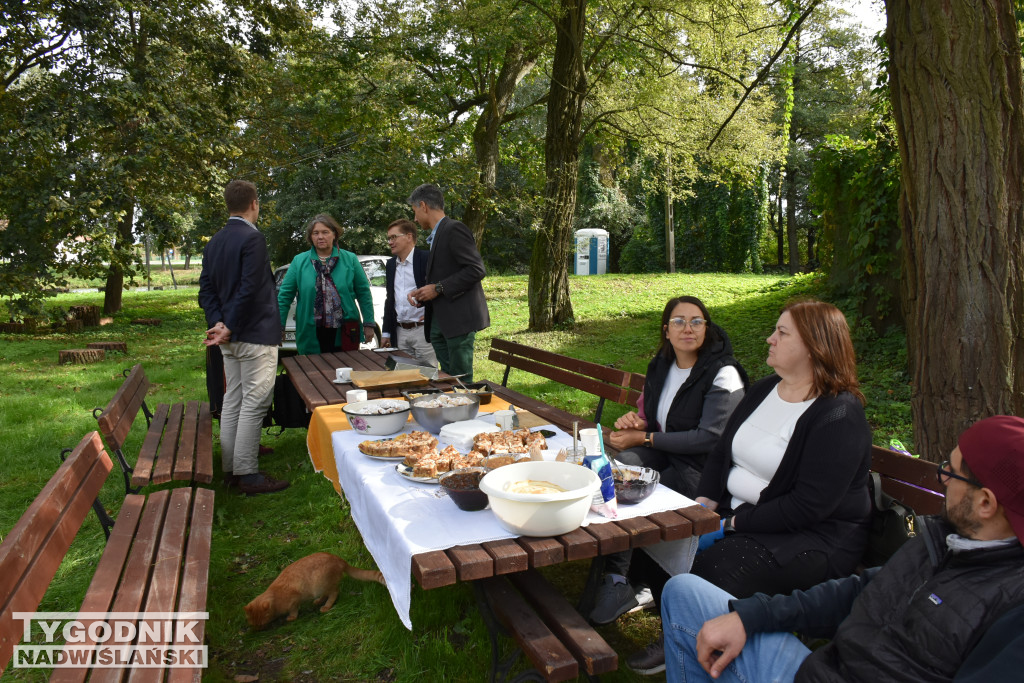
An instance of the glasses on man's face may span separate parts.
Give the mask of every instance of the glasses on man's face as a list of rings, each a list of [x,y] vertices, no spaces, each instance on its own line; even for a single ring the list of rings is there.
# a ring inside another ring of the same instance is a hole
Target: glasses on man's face
[[[688,324],[694,332],[700,331],[704,326],[706,322],[704,319],[696,318],[688,321],[684,318],[678,317],[669,319],[669,324],[673,329],[680,330],[684,329]]]
[[[984,488],[982,484],[975,479],[963,476],[952,471],[950,460],[946,460],[937,465],[937,476],[938,480],[941,485],[946,485],[950,478],[960,480],[978,488]]]
[[[401,237],[403,233],[399,233],[399,234],[392,235],[388,235],[387,237],[387,241],[388,243],[392,243],[396,241]]]

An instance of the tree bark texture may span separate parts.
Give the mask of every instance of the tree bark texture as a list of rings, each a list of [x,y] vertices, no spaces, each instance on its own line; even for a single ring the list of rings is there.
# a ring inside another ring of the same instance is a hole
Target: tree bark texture
[[[587,82],[583,48],[587,6],[585,0],[562,0],[561,11],[556,26],[557,33],[547,114],[547,127],[545,141],[545,181],[543,217],[532,254],[528,288],[531,330],[544,331],[574,318],[568,285],[568,269],[570,256],[574,251],[573,230],[577,196],[581,129]]]
[[[499,131],[519,83],[532,69],[538,58],[534,55],[527,55],[522,44],[514,43],[506,49],[501,69],[488,94],[488,100],[476,123],[473,135],[473,146],[478,172],[478,183],[470,197],[462,219],[473,235],[479,248],[482,244],[484,229],[494,196],[500,148],[499,141]]]
[[[943,460],[956,445],[957,435],[976,420],[995,414],[1024,415],[1024,248],[1021,235],[1024,228],[1024,125],[1021,54],[1011,0],[949,0],[941,3],[916,0],[887,0],[887,41],[890,47],[890,86],[902,165],[900,213],[904,259],[903,298],[913,390],[912,407],[917,451],[931,460]]]

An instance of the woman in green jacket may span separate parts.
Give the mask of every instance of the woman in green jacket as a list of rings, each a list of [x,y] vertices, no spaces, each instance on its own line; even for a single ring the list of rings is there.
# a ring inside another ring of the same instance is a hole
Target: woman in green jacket
[[[334,218],[326,214],[319,214],[307,225],[306,236],[313,248],[296,256],[290,265],[278,293],[278,302],[283,330],[292,301],[297,298],[295,318],[296,328],[296,345],[299,354],[317,354],[358,348],[363,338],[372,338],[374,334],[373,303],[369,283],[356,255],[337,246],[342,230]],[[361,333],[359,323],[361,319],[363,329]]]

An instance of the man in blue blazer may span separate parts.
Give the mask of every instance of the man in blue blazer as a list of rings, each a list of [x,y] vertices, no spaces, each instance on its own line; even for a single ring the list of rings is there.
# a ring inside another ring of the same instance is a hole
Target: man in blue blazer
[[[278,491],[288,487],[288,482],[273,479],[258,470],[257,460],[262,421],[272,400],[281,334],[277,300],[265,238],[255,225],[259,215],[259,203],[256,187],[250,182],[233,180],[225,188],[225,200],[230,216],[225,226],[214,235],[204,250],[198,300],[207,320],[206,346],[221,346],[226,386],[220,421],[220,437],[225,483],[249,495]]]
[[[436,367],[437,359],[433,347],[423,334],[425,313],[423,309],[412,305],[408,299],[408,294],[414,290],[425,285],[428,251],[416,249],[417,227],[411,220],[399,219],[391,223],[387,229],[388,244],[393,256],[386,264],[386,294],[381,341],[383,347],[393,347],[406,352],[415,358]]]
[[[427,284],[409,294],[410,303],[426,306],[425,334],[433,346],[442,370],[454,375],[465,375],[468,381],[472,381],[473,363],[473,349],[476,332],[489,326],[489,314],[481,282],[486,273],[481,257],[472,234],[465,224],[445,217],[443,193],[435,184],[422,184],[414,190],[408,200],[414,211],[414,218],[423,230],[429,232],[428,242],[431,246],[426,273]]]

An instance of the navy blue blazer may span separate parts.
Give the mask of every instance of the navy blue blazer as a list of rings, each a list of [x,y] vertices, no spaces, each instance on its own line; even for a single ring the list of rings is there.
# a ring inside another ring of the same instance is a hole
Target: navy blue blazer
[[[429,256],[427,268],[427,283],[442,282],[443,294],[427,303],[424,330],[426,339],[430,340],[432,325],[437,324],[445,338],[456,337],[487,328],[490,323],[487,305],[481,282],[487,273],[472,234],[466,225],[445,216],[438,224]]]
[[[204,249],[198,301],[203,310],[209,328],[221,321],[231,332],[231,341],[277,346],[281,343],[281,328],[275,287],[264,235],[240,218],[231,217],[225,226],[214,235]]]
[[[393,340],[397,339],[397,320],[394,285],[398,257],[394,256],[386,262],[386,297],[382,325],[382,333],[389,334]],[[411,253],[413,261],[413,272],[416,288],[423,287],[426,283],[426,269],[429,253],[415,247]]]

